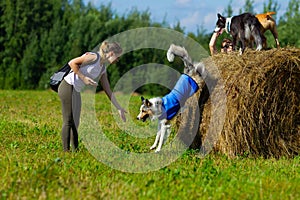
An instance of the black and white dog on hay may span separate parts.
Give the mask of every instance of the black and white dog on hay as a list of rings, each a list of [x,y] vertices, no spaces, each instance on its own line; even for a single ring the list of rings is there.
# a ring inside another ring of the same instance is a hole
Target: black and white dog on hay
[[[262,36],[260,31],[261,27],[260,23],[256,17],[250,13],[243,13],[243,14],[235,16],[228,18],[223,17],[222,15],[218,14],[217,15],[218,21],[217,19],[215,31],[216,32],[222,33],[223,31],[224,30],[231,35],[233,39],[232,44],[233,42],[233,49],[236,50],[237,42],[240,41],[241,46],[241,50],[240,54],[242,54],[245,50],[246,46],[251,43],[252,40],[254,40],[256,45],[256,50],[261,50],[263,46],[262,47],[264,36]]]
[[[198,74],[204,79],[208,78],[208,74],[202,62],[193,63],[186,50],[184,47],[178,46],[171,44],[168,50],[167,54],[167,58],[169,62],[173,62],[175,56],[180,57],[184,63],[184,74],[181,75],[175,86],[170,93],[162,97],[157,97],[149,99],[145,99],[141,97],[142,101],[142,105],[140,107],[140,111],[137,117],[138,121],[139,120],[145,121],[148,117],[152,120],[158,119],[158,130],[154,144],[150,148],[151,150],[156,148],[155,152],[159,152],[170,133],[170,127],[169,120],[176,116],[181,107],[183,107],[187,99],[191,96],[198,91],[199,87],[195,80],[191,76]]]

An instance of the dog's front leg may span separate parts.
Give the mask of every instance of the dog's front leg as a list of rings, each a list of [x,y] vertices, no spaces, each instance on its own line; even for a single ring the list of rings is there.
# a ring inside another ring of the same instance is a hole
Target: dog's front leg
[[[165,119],[161,121],[161,127],[160,132],[159,143],[157,149],[155,151],[156,153],[160,151],[162,146],[164,142],[164,138],[168,125],[166,125],[167,120]]]
[[[151,151],[153,149],[156,148],[157,145],[161,134],[161,122],[159,119],[158,124],[158,128],[155,140],[153,144],[150,148]]]
[[[150,148],[151,151],[153,149],[156,148],[157,145],[161,134],[161,130],[158,130],[157,134],[156,135],[155,141],[151,147]]]

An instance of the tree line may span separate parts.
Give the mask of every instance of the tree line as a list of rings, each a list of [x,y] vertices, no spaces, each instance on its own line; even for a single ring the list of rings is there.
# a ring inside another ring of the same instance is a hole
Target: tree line
[[[86,51],[91,50],[100,42],[114,35],[124,31],[141,27],[156,27],[169,28],[180,32],[195,40],[208,50],[208,44],[211,36],[211,32],[201,28],[195,33],[185,33],[184,29],[179,22],[174,26],[170,27],[167,22],[152,22],[150,11],[140,11],[133,9],[127,14],[119,15],[114,11],[110,4],[101,6],[97,8],[89,4],[85,5],[82,0],[50,0],[44,1],[38,0],[1,0],[0,5],[1,22],[0,25],[0,58],[1,62],[0,67],[0,89],[47,89],[50,75],[71,58],[80,55]],[[284,15],[279,18],[278,25],[279,39],[282,47],[290,45],[300,47],[300,43],[298,26],[300,25],[299,10],[300,0],[290,0],[286,11]],[[159,51],[146,49],[144,50],[139,50],[129,54],[114,66],[108,69],[110,80],[113,86],[125,72],[134,66],[154,62],[167,64],[164,54]],[[262,11],[277,11],[281,8],[276,1],[269,0]],[[245,0],[245,5],[239,12],[253,12],[254,0]],[[146,86],[139,89],[139,92],[144,92],[153,93],[157,90],[162,90],[158,87]],[[233,15],[231,3],[224,10],[223,14],[228,16]],[[272,35],[268,32],[267,37],[269,46],[275,46]],[[174,67],[180,69],[180,62],[178,66],[174,65]]]

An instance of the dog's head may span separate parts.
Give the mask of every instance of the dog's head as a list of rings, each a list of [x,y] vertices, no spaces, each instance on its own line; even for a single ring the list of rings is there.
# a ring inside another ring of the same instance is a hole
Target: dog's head
[[[140,107],[140,111],[137,117],[137,120],[141,120],[144,122],[148,118],[151,120],[153,120],[161,115],[162,111],[161,105],[162,107],[162,102],[161,98],[158,97],[150,99],[146,99],[143,97],[141,97],[142,103],[142,104]]]
[[[224,29],[226,25],[226,18],[222,16],[222,15],[218,13],[217,15],[217,19],[215,31],[216,32],[222,33],[222,32]]]

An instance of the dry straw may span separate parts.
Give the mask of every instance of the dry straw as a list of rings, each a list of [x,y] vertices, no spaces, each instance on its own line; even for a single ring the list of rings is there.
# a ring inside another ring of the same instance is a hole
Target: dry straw
[[[283,156],[288,157],[292,157],[300,154],[300,49],[289,47],[288,48],[274,49],[259,52],[248,50],[241,56],[237,53],[225,54],[219,54],[204,61],[208,67],[212,61],[216,65],[223,80],[224,88],[218,83],[210,95],[204,84],[202,84],[202,89],[198,94],[188,100],[186,104],[189,109],[185,109],[176,119],[176,124],[185,124],[184,130],[189,130],[198,129],[197,134],[190,148],[201,148],[202,143],[207,135],[208,129],[219,122],[211,122],[212,110],[211,95],[218,95],[225,90],[227,100],[226,105],[227,110],[223,127],[218,136],[213,146],[214,151],[222,153],[231,157],[239,155],[249,155],[255,157],[261,156],[266,158],[273,157],[278,158]],[[190,139],[188,131],[179,135],[183,141]],[[196,124],[191,123],[196,119],[198,106],[199,106],[200,121]],[[212,75],[216,75],[216,72],[210,71]],[[214,105],[217,109],[219,105]]]

